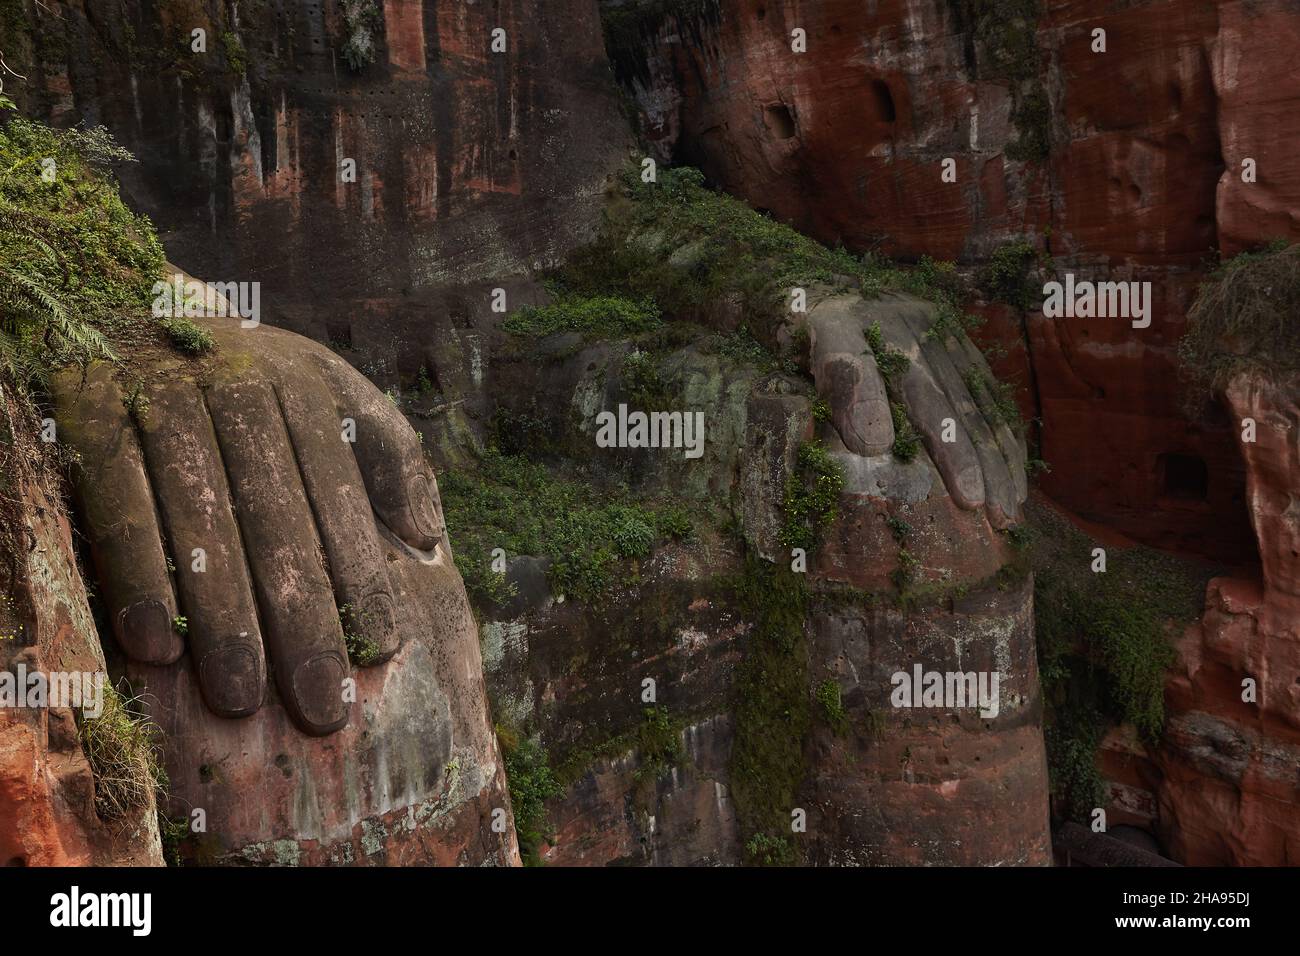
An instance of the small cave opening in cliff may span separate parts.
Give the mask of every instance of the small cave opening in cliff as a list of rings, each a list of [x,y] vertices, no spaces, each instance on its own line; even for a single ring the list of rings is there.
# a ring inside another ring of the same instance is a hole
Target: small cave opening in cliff
[[[881,121],[891,123],[896,122],[896,107],[888,84],[879,79],[872,82],[871,87],[876,104],[876,112]]]
[[[1208,494],[1208,469],[1204,460],[1198,456],[1178,453],[1167,453],[1159,456],[1157,466],[1159,481],[1159,493],[1162,498],[1178,501],[1205,501]]]
[[[785,140],[793,138],[796,132],[796,124],[787,106],[779,103],[766,106],[765,121],[767,128],[775,134],[778,139]]]

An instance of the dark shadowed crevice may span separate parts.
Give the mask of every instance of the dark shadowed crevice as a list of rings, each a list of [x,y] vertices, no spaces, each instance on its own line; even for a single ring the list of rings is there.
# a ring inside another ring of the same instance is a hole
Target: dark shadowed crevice
[[[797,131],[795,121],[788,108],[783,104],[778,103],[767,106],[765,110],[765,125],[777,139],[785,140],[793,138]]]
[[[882,121],[892,123],[896,121],[896,109],[893,97],[888,84],[882,80],[878,79],[872,82],[872,91],[876,105],[876,115]]]

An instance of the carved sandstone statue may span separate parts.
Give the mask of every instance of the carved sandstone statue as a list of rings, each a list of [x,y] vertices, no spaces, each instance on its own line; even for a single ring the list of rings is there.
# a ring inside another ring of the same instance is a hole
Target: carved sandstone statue
[[[60,436],[79,456],[77,498],[108,623],[123,654],[125,671],[163,733],[171,817],[189,823],[188,851],[199,859],[292,863],[509,863],[516,858],[504,777],[488,713],[475,627],[459,575],[451,562],[436,484],[417,437],[392,403],[358,372],[325,347],[286,331],[224,317],[193,320],[210,332],[216,346],[198,359],[144,349],[119,365],[64,372],[55,387]]]

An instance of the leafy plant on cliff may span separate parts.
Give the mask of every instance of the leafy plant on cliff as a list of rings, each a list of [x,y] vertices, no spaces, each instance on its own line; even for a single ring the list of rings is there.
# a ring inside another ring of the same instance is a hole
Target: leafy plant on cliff
[[[510,729],[498,726],[497,733],[502,752],[513,812],[516,834],[525,865],[540,865],[539,851],[548,827],[545,801],[562,795],[564,791],[554,776],[546,750],[534,739],[521,736]]]
[[[843,704],[839,685],[834,679],[828,678],[817,685],[814,695],[821,708],[821,717],[834,732],[838,734],[842,733],[847,726],[847,713]]]
[[[1022,311],[1030,309],[1040,297],[1040,289],[1031,279],[1031,273],[1039,258],[1039,252],[1029,240],[1017,240],[1000,245],[976,274],[975,283],[990,301],[1004,302]]]
[[[970,393],[980,407],[986,411],[993,420],[1003,423],[1019,436],[1024,436],[1026,426],[1015,398],[1015,387],[1010,383],[1000,381],[984,370],[972,366],[963,375],[963,379]]]
[[[891,402],[890,407],[895,436],[891,452],[898,460],[906,463],[912,461],[920,449],[921,441],[909,417],[905,406],[897,402]]]
[[[1097,805],[1096,748],[1109,725],[1129,724],[1147,741],[1157,741],[1164,727],[1164,676],[1176,657],[1169,639],[1201,612],[1205,584],[1213,570],[1151,549],[1107,547],[1107,571],[1094,573],[1091,569],[1094,541],[1049,507],[1032,503],[1027,510],[1034,529],[1025,545],[1035,576],[1035,618],[1040,676],[1045,698],[1049,766],[1055,793],[1069,813],[1083,820],[1087,811]]]
[[[98,716],[79,715],[78,728],[82,748],[95,780],[95,809],[100,818],[107,820],[125,819],[146,809],[163,779],[159,765],[155,725],[137,708],[138,699],[127,700],[111,684],[103,685],[102,710]]]
[[[780,534],[781,543],[792,548],[812,549],[816,544],[818,533],[833,521],[837,515],[839,498],[844,482],[843,467],[832,458],[824,446],[816,442],[810,442],[800,446],[794,471],[787,480],[784,499],[784,521]]]
[[[656,540],[689,535],[690,526],[676,509],[644,507],[622,492],[602,492],[586,483],[553,475],[544,465],[491,449],[483,452],[474,468],[450,470],[439,480],[457,564],[473,597],[484,607],[502,603],[511,596],[492,567],[492,550],[500,548],[509,556],[527,555],[551,559],[549,578],[554,591],[593,604],[606,598],[621,562],[646,556]]]
[[[231,71],[239,75],[245,74],[247,69],[247,54],[238,36],[230,30],[222,33],[221,40],[226,59]]]
[[[911,362],[905,354],[886,345],[878,321],[865,329],[865,336],[880,373],[886,382],[892,385],[901,376],[906,372]]]
[[[140,309],[152,298],[150,290],[162,267],[162,252],[151,224],[124,207],[107,165],[132,159],[102,128],[56,131],[13,115],[0,130],[0,367],[21,384],[44,378],[55,365],[114,355],[105,327],[123,310]]]
[[[749,862],[760,865],[790,865],[797,861],[798,853],[791,828],[791,815],[804,774],[803,744],[811,719],[804,624],[808,608],[808,594],[802,576],[750,556],[734,588],[736,603],[752,626],[744,659],[738,668],[733,686],[735,733],[730,764],[732,794]]]
[[[1300,244],[1290,245],[1283,239],[1256,251],[1243,252],[1224,263],[1202,283],[1188,314],[1187,328],[1179,344],[1179,359],[1190,377],[1210,390],[1221,391],[1236,373],[1255,371],[1277,379],[1300,371],[1300,323],[1295,319],[1300,312]]]
[[[345,35],[341,50],[342,57],[352,71],[359,72],[376,59],[376,35],[381,25],[381,14],[377,0],[342,0],[342,12]]]

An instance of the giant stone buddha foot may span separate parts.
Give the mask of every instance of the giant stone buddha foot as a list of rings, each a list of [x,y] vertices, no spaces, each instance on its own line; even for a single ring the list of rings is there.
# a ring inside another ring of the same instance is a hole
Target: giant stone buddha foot
[[[208,862],[335,864],[507,864],[517,861],[504,775],[488,712],[476,630],[460,576],[451,561],[435,479],[417,437],[392,403],[347,363],[321,345],[286,331],[224,317],[193,319],[212,334],[216,348],[195,359],[164,352],[132,356],[122,368],[103,365],[61,375],[55,387],[59,436],[78,456],[76,498],[109,631],[103,639],[159,728],[169,785],[166,813],[188,824],[182,855]]]

